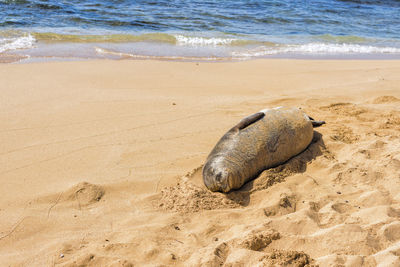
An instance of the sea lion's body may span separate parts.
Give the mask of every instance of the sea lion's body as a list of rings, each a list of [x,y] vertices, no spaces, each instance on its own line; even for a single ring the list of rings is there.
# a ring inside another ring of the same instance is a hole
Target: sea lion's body
[[[263,110],[245,118],[237,125],[227,132],[219,141],[209,155],[203,168],[203,180],[208,189],[215,191],[228,192],[233,189],[237,189],[264,170],[281,164],[305,150],[312,140],[313,136],[313,126],[319,126],[325,122],[315,122],[302,111],[297,108],[281,108]]]

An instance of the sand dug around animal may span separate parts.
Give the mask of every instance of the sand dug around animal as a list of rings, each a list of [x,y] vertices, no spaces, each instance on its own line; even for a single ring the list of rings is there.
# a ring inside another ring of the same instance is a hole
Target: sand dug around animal
[[[0,144],[0,180],[0,263],[7,266],[400,266],[400,105],[400,61],[346,61],[256,60],[247,62],[211,63],[143,61],[106,61],[0,65]],[[326,120],[326,125],[316,129],[312,143],[305,151],[282,165],[265,171],[238,191],[223,194],[209,192],[202,183],[201,168],[208,154],[222,135],[245,116],[267,107],[296,106],[318,120]]]

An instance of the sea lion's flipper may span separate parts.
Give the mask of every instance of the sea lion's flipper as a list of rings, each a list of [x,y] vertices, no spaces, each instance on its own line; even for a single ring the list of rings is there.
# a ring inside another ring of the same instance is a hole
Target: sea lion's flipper
[[[265,113],[263,112],[258,112],[256,113],[251,115],[243,119],[234,127],[231,129],[236,129],[241,130],[256,122],[261,119],[265,116]]]
[[[312,125],[315,129],[315,127],[318,127],[326,123],[324,122],[326,121],[318,121],[312,120],[311,123],[312,121]]]
[[[312,122],[312,126],[315,128],[316,127],[318,127],[326,123],[325,121],[316,121],[311,117],[307,115],[311,122]]]

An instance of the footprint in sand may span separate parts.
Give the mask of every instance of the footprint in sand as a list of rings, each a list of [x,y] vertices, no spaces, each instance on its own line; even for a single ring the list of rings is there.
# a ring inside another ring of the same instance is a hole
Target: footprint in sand
[[[279,216],[284,215],[295,212],[296,210],[296,196],[294,195],[281,194],[279,201],[274,205],[271,206],[264,209],[264,213],[267,217],[274,216]]]
[[[329,136],[332,140],[342,142],[347,144],[351,144],[359,140],[360,136],[354,133],[352,129],[346,126],[338,126],[334,131],[333,135]]]

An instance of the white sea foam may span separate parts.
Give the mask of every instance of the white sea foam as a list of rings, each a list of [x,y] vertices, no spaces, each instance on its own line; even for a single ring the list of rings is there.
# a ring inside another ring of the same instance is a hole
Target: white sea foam
[[[295,45],[279,45],[272,47],[267,47],[263,46],[255,48],[250,50],[231,53],[235,56],[248,57],[258,57],[263,56],[289,53],[312,54],[383,54],[400,53],[400,48],[392,47],[382,47],[366,45],[350,44],[338,44],[316,43],[307,43],[309,44]]]
[[[190,37],[182,35],[174,35],[177,41],[177,45],[196,46],[213,46],[224,45],[228,45],[233,44],[231,43],[235,41],[238,39],[228,38],[219,38],[213,37],[215,38],[195,37]]]
[[[12,37],[8,37],[4,38],[0,37],[0,53],[7,51],[19,49],[23,49],[32,48],[36,40],[35,39],[32,35],[28,34],[25,34],[27,35]]]

